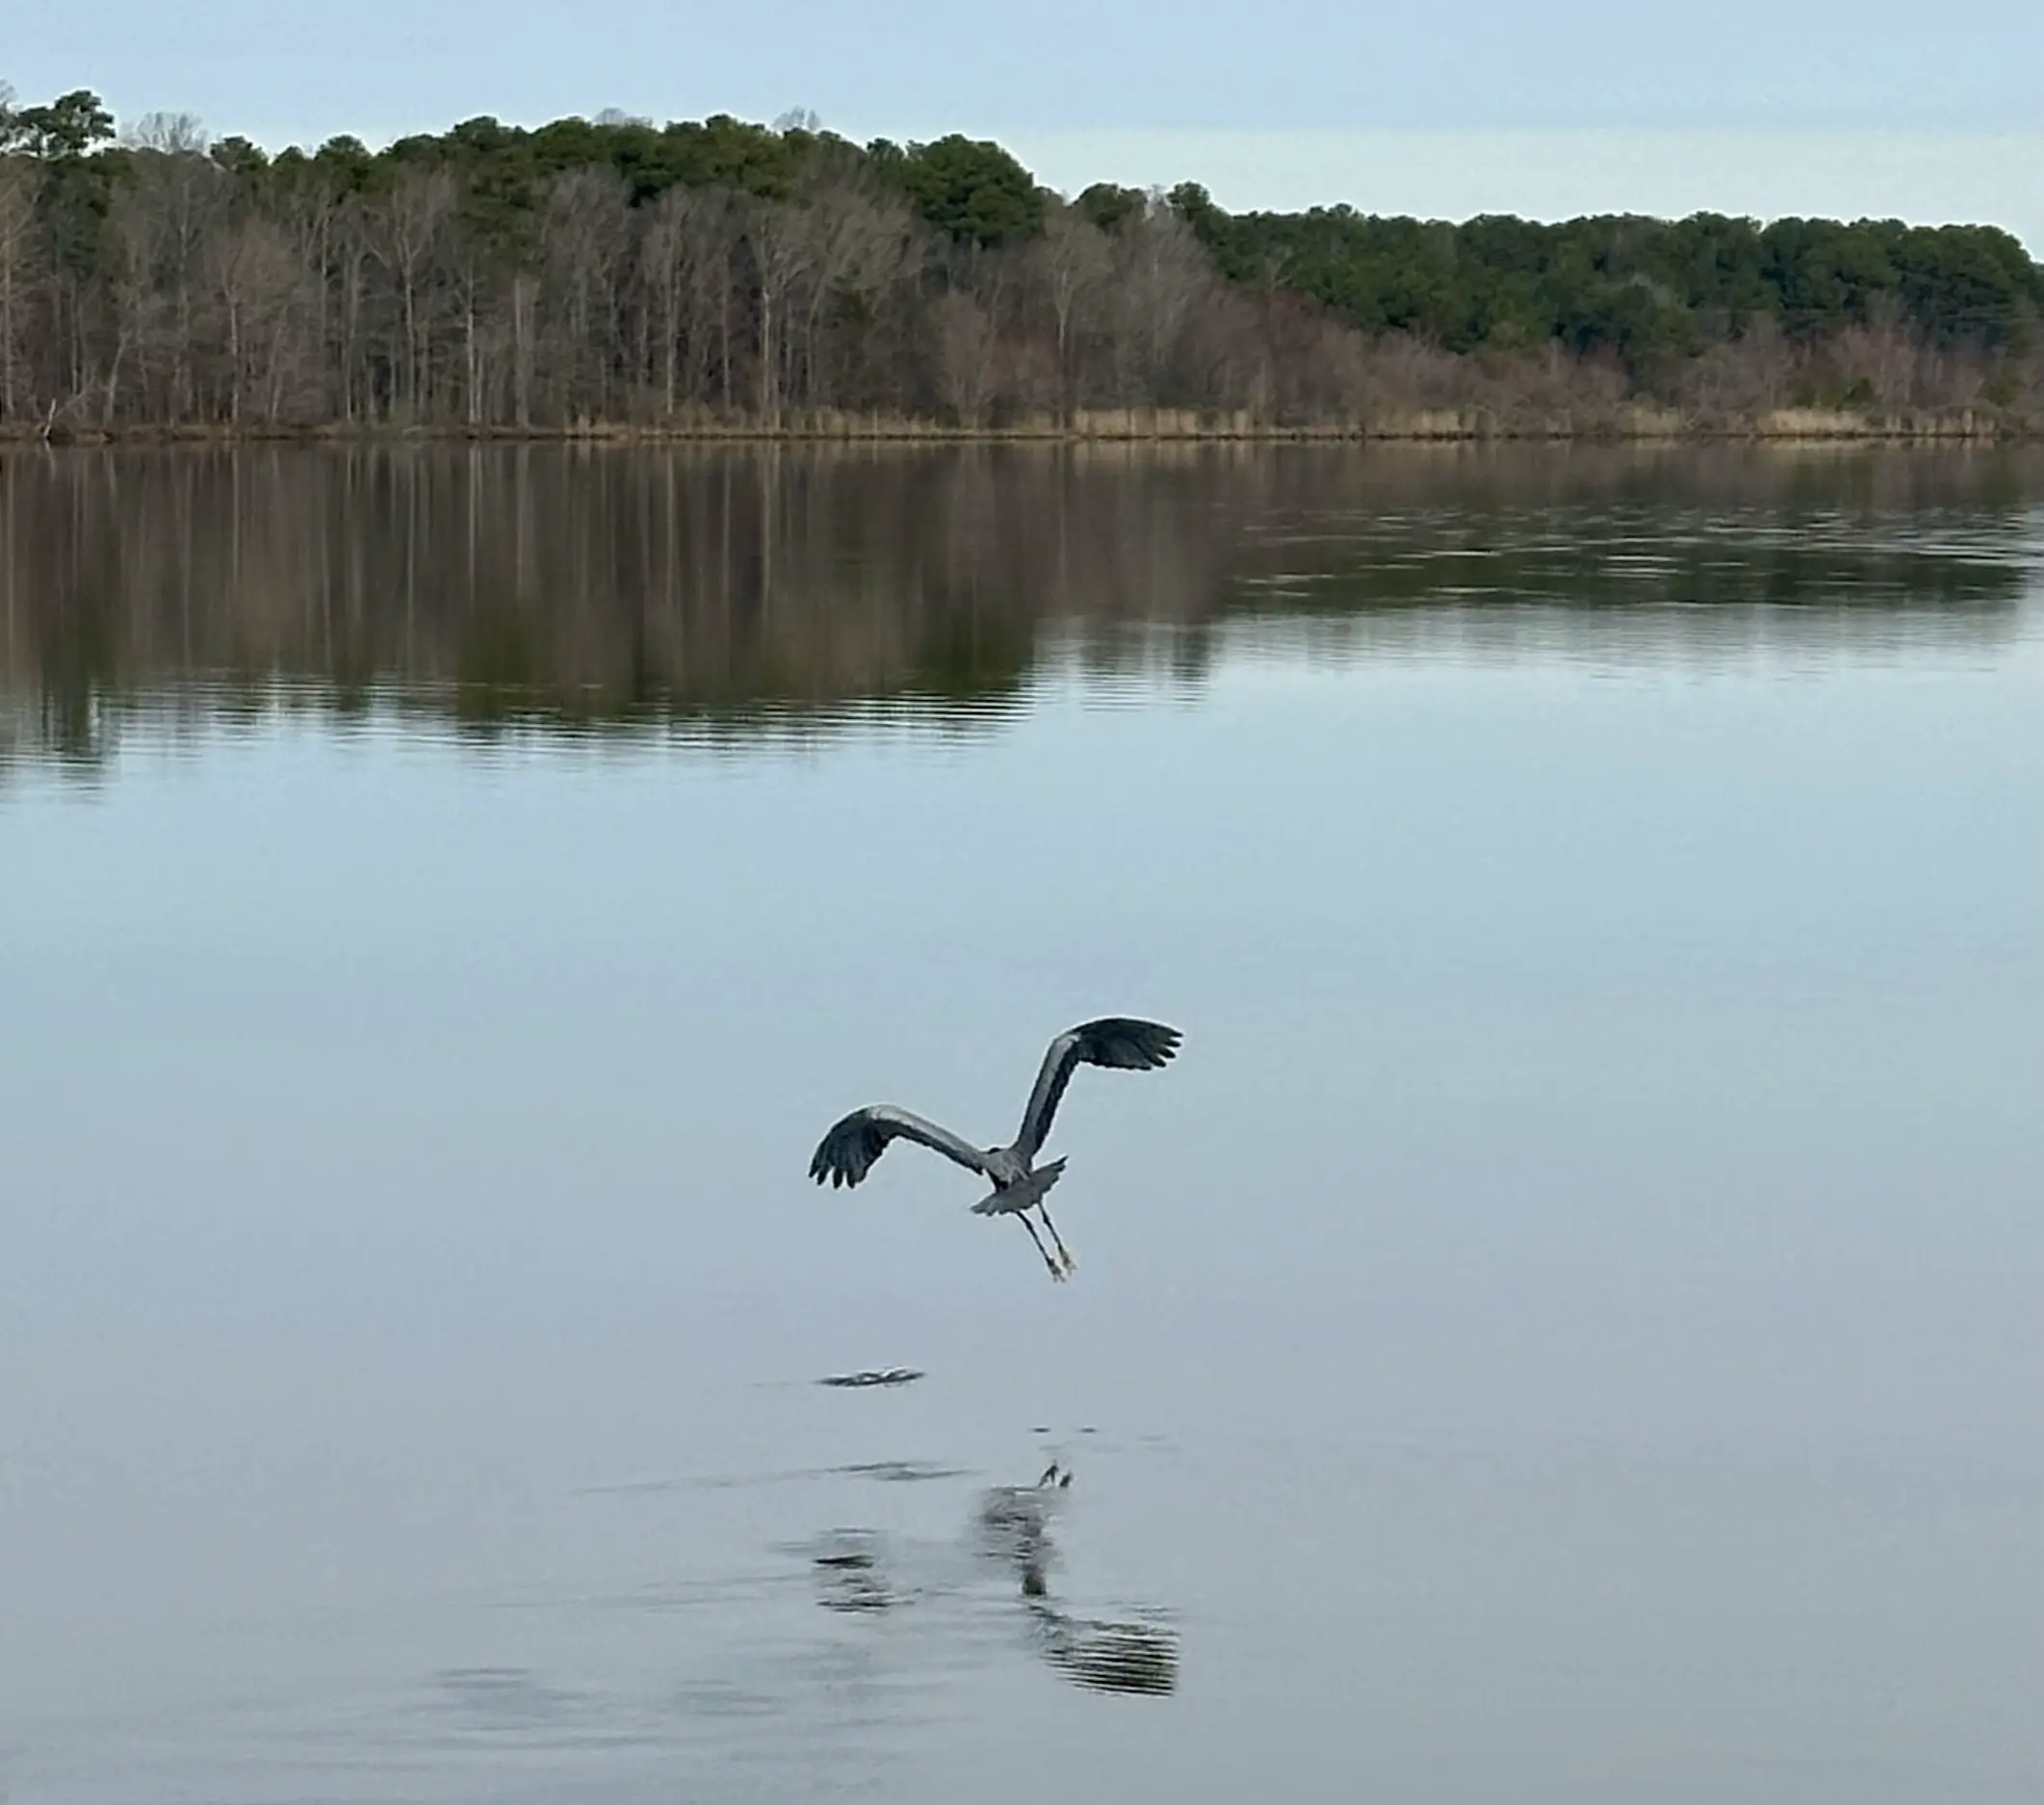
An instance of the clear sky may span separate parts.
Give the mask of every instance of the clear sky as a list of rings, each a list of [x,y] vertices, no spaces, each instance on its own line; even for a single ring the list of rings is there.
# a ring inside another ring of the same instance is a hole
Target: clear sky
[[[272,144],[350,131],[373,141],[486,112],[518,123],[613,107],[661,119],[723,112],[763,119],[804,106],[848,136],[927,137],[954,129],[1003,138],[1061,188],[1092,179],[1203,179],[1230,206],[1352,200],[1379,212],[1681,210],[1709,201],[1728,211],[1820,211],[1998,219],[2038,243],[2044,212],[2044,5],[2015,0],[1727,0],[1708,10],[1656,8],[1613,0],[1468,0],[1452,10],[1282,0],[1248,7],[1151,0],[1044,0],[1023,10],[977,10],[933,0],[759,0],[735,8],[629,0],[574,12],[552,0],[364,0],[344,11],[285,7],[272,0],[104,0],[92,7],[0,0],[0,75],[29,98],[89,85],[125,117],[157,108],[194,111],[215,133],[237,131]],[[1688,133],[1721,135],[1719,168]],[[1883,157],[1867,135],[1902,135]]]

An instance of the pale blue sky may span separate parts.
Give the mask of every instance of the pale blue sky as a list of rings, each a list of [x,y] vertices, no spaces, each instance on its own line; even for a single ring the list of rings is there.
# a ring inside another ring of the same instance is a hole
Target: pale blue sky
[[[2026,0],[1734,0],[1698,12],[1584,0],[1540,7],[1496,0],[1435,9],[1277,0],[1253,8],[1131,0],[1049,0],[1020,11],[912,0],[859,7],[793,0],[713,7],[628,0],[581,11],[532,0],[363,0],[347,10],[284,7],[268,0],[106,0],[92,8],[0,0],[0,75],[30,98],[91,85],[125,117],[156,108],[194,111],[217,133],[239,131],[272,144],[352,131],[373,141],[486,112],[520,123],[612,106],[662,119],[723,111],[763,119],[804,106],[850,136],[927,137],[957,128],[1008,141],[1052,184],[1200,177],[1232,207],[1350,199],[1372,210],[1463,215],[1488,208],[1551,215],[1609,209],[1842,212],[1997,220],[2044,245],[2044,9]]]

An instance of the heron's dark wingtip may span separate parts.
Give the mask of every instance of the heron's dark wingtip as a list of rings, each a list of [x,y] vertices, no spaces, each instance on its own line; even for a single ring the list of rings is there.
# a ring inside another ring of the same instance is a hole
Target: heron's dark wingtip
[[[1183,1038],[1179,1031],[1165,1024],[1147,1021],[1132,1021],[1124,1025],[1139,1055],[1151,1070],[1167,1064],[1177,1055]]]
[[[1165,1024],[1141,1019],[1108,1017],[1083,1024],[1074,1032],[1077,1040],[1076,1056],[1087,1063],[1131,1070],[1153,1070],[1169,1062],[1175,1056],[1182,1038],[1179,1031]]]

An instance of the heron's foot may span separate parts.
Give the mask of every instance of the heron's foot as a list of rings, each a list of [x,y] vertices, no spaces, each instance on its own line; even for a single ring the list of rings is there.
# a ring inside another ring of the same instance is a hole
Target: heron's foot
[[[1055,1261],[1062,1269],[1064,1275],[1068,1276],[1076,1270],[1076,1262],[1046,1210],[1039,1203],[1038,1210],[1055,1251]]]
[[[1017,1213],[1017,1219],[1026,1231],[1054,1281],[1062,1282],[1068,1276],[1067,1268],[1060,1263],[1064,1252],[1062,1245],[1057,1239],[1054,1229],[1051,1229],[1052,1239],[1058,1250],[1055,1255],[1045,1245],[1034,1225],[1026,1214]]]

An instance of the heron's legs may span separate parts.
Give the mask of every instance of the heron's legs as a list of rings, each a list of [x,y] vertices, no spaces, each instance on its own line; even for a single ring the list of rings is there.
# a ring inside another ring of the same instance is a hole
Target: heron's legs
[[[1075,1270],[1075,1259],[1062,1241],[1045,1206],[1039,1201],[1037,1208],[1063,1262],[1065,1274],[1069,1275]]]
[[[1016,1216],[1027,1231],[1046,1264],[1053,1279],[1061,1281],[1066,1277],[1066,1273],[1051,1256],[1025,1214],[1018,1211]]]

